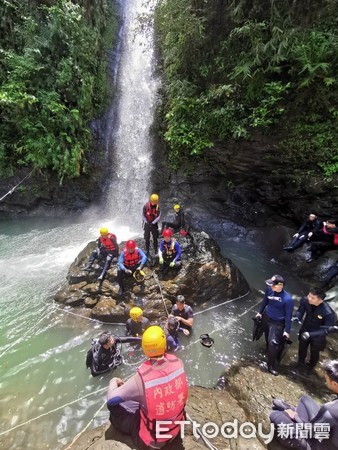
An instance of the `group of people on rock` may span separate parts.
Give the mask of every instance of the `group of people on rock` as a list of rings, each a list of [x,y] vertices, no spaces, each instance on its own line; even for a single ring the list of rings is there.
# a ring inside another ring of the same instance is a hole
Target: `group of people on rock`
[[[188,385],[182,361],[173,352],[180,347],[179,332],[190,335],[193,324],[193,312],[182,295],[178,295],[164,327],[151,324],[140,307],[135,306],[130,310],[124,337],[116,339],[106,332],[93,342],[92,347],[87,356],[87,366],[93,370],[94,364],[98,364],[97,376],[121,364],[121,358],[117,343],[135,339],[140,340],[143,351],[147,358],[134,375],[125,382],[116,376],[110,381],[107,396],[107,407],[110,412],[110,421],[118,429],[132,438],[138,449],[159,449],[180,436],[180,421],[185,419],[184,410],[188,394]],[[286,343],[290,344],[291,323],[300,324],[297,367],[311,369],[317,365],[321,351],[326,347],[326,334],[337,330],[335,313],[325,300],[325,292],[319,288],[311,288],[307,296],[302,298],[294,315],[294,298],[284,289],[285,279],[277,274],[265,281],[268,286],[256,317],[264,333],[267,349],[267,364],[263,368],[274,376],[278,376],[278,363],[281,359]],[[161,215],[157,195],[153,194],[143,209],[144,233],[146,253],[137,247],[134,241],[128,241],[119,256],[117,277],[121,293],[123,293],[123,276],[142,270],[150,253],[150,239],[152,235],[155,254],[158,254],[160,266],[165,270],[179,264],[181,252],[177,241],[172,242],[173,233],[178,231],[186,233],[181,217],[179,225],[171,222],[163,222],[161,232],[163,239],[158,249],[158,225]],[[313,450],[338,449],[338,399],[320,406],[309,397],[303,396],[296,407],[281,400],[274,400],[270,421],[276,425],[286,424],[295,431],[298,424],[329,424],[330,430],[329,438],[323,441],[294,432],[278,437],[283,447]],[[310,214],[307,225],[301,227],[286,250],[293,251],[302,246],[307,240],[314,239],[310,246],[332,242],[328,240],[318,241],[318,234],[338,236],[338,229],[329,221],[322,225],[315,214]],[[326,361],[322,364],[328,388],[338,395],[338,361]],[[105,270],[118,253],[115,236],[107,233],[99,238],[100,244],[110,239],[111,262],[106,261]],[[164,436],[158,435],[156,424],[157,420],[166,421],[166,431]],[[88,265],[92,264],[97,255],[97,251],[91,255]],[[180,216],[181,210],[175,204],[175,212]],[[332,248],[327,245],[320,245],[321,250]]]
[[[128,240],[119,255],[119,248],[115,234],[109,232],[106,227],[100,228],[100,236],[96,242],[96,248],[91,254],[87,264],[83,270],[89,272],[91,269],[95,260],[104,260],[104,265],[98,279],[101,286],[110,267],[113,262],[118,262],[117,281],[119,285],[119,294],[122,295],[124,291],[123,279],[125,275],[134,275],[136,271],[141,271],[146,264],[150,254],[150,239],[153,239],[154,256],[158,258],[160,269],[160,273],[166,273],[171,269],[179,270],[182,264],[181,259],[181,248],[179,242],[172,236],[178,232],[183,236],[188,235],[189,226],[185,218],[185,214],[182,208],[179,204],[174,204],[174,218],[172,222],[164,221],[162,224],[161,234],[163,238],[158,247],[159,229],[159,222],[161,217],[161,213],[159,205],[159,196],[156,194],[152,194],[147,202],[144,206],[142,215],[145,245],[146,252],[136,246],[135,240]]]
[[[326,221],[322,221],[318,216],[317,213],[312,212],[308,216],[297,232],[293,236],[293,238],[289,244],[282,248],[288,252],[292,252],[306,244],[307,244],[307,248],[310,253],[309,257],[305,260],[309,263],[317,259],[327,251],[332,250],[338,250],[338,228],[336,219],[330,219]],[[338,259],[334,265],[330,267],[325,277],[322,282],[322,287],[327,286],[338,273]]]

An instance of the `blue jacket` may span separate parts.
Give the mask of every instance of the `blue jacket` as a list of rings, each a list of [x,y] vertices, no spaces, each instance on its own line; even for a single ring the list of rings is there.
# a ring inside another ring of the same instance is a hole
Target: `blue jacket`
[[[285,322],[285,331],[290,334],[291,326],[291,322],[292,314],[294,306],[294,302],[290,294],[283,289],[280,293],[274,292],[269,286],[265,292],[265,293],[259,312],[261,314],[265,311],[268,317],[273,320],[279,322]]]

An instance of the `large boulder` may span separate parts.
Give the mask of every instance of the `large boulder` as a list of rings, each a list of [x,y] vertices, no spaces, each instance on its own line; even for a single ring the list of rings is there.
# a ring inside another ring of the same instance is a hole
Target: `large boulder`
[[[223,258],[217,245],[206,233],[192,230],[187,237],[181,236],[177,237],[182,249],[183,268],[178,272],[172,269],[168,274],[160,276],[157,257],[150,258],[144,270],[145,274],[145,280],[138,284],[132,276],[124,276],[126,292],[123,296],[118,295],[118,286],[116,282],[117,264],[112,265],[102,286],[98,285],[97,278],[101,272],[100,265],[94,265],[92,271],[88,273],[82,270],[95,246],[95,242],[91,242],[83,249],[69,268],[67,279],[68,283],[56,293],[55,300],[65,306],[80,307],[79,312],[87,309],[84,315],[106,322],[117,323],[124,321],[128,318],[129,309],[134,305],[141,306],[146,317],[153,321],[165,320],[177,295],[181,294],[185,296],[188,303],[192,305],[200,305],[212,300],[216,303],[223,302],[226,297],[232,298],[248,293],[249,287],[240,271],[232,264],[231,260]],[[144,240],[136,239],[137,245],[142,248]]]

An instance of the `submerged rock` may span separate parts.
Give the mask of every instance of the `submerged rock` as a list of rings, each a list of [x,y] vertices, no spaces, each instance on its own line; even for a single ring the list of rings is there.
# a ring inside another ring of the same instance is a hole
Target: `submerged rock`
[[[80,253],[70,267],[67,276],[68,283],[55,294],[55,301],[66,306],[90,308],[90,317],[106,322],[117,323],[125,321],[128,317],[129,309],[134,305],[142,307],[145,316],[154,321],[165,320],[177,295],[181,294],[185,296],[188,304],[201,306],[211,300],[216,303],[222,302],[228,298],[235,298],[248,292],[249,286],[241,273],[229,259],[223,258],[217,245],[206,233],[193,230],[185,237],[179,236],[177,239],[181,245],[183,266],[179,272],[173,269],[166,275],[159,274],[158,257],[151,257],[144,269],[145,275],[145,280],[139,284],[130,276],[124,276],[124,282],[126,293],[122,296],[118,295],[118,286],[116,280],[117,264],[112,265],[100,289],[97,279],[101,272],[101,268],[97,264],[89,274],[82,270],[95,246],[95,242],[90,242]],[[136,239],[137,244],[142,250],[143,246],[143,239]],[[124,248],[124,243],[120,243],[120,249]]]

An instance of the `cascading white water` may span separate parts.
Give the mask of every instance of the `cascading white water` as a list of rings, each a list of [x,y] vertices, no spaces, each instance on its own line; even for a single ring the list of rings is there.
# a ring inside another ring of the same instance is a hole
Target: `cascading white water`
[[[154,42],[152,23],[152,13],[157,0],[148,1],[140,0],[125,0],[123,6],[124,14],[123,27],[121,35],[122,41],[120,49],[119,68],[117,76],[116,99],[111,115],[111,139],[109,144],[112,148],[113,160],[113,175],[107,197],[107,206],[120,221],[135,224],[135,218],[141,227],[142,207],[150,193],[149,179],[153,169],[152,158],[152,140],[150,134],[150,129],[153,122],[159,81],[154,72]]]

